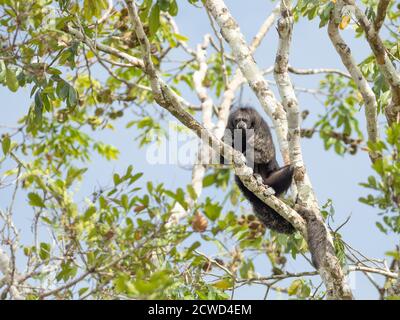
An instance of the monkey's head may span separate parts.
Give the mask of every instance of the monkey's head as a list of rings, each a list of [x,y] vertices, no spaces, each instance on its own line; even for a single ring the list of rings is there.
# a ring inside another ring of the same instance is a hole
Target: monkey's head
[[[260,117],[255,109],[248,107],[241,107],[236,109],[231,112],[228,119],[228,123],[227,127],[232,130],[249,130],[254,129],[258,126],[257,122],[260,118]]]

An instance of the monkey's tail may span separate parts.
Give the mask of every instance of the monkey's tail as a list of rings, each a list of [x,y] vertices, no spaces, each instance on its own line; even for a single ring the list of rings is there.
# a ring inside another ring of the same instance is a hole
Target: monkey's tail
[[[325,251],[330,251],[334,256],[334,249],[331,244],[327,241],[326,236],[326,229],[324,224],[322,220],[318,219],[313,211],[305,208],[299,205],[295,205],[295,209],[305,220],[307,225],[308,243],[309,250],[311,254],[312,262],[315,268],[319,269],[322,263],[320,256],[321,257],[325,256]]]
[[[280,215],[273,209],[268,206],[260,200],[253,203],[253,210],[256,215],[267,228],[279,233],[290,234],[294,233],[295,229],[291,224]]]

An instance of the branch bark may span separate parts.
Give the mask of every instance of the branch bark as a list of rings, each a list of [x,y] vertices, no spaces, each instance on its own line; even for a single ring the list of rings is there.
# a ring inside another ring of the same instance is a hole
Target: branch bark
[[[374,28],[376,32],[379,32],[384,22],[387,12],[387,10],[391,1],[392,0],[380,0],[378,4],[377,10],[377,14],[374,23]]]
[[[238,25],[229,12],[223,1],[205,1],[206,8],[211,14],[221,29],[221,34],[230,46],[236,61],[243,75],[246,79],[249,85],[258,98],[262,106],[273,122],[277,135],[281,152],[285,163],[289,163],[290,159],[288,151],[287,132],[287,121],[285,112],[282,106],[276,99],[274,94],[270,89],[266,80],[264,79],[262,70],[257,65],[252,55],[251,49],[247,45]]]
[[[221,103],[218,115],[218,120],[214,132],[218,138],[222,138],[224,131],[225,127],[226,127],[230,109],[233,102],[234,97],[237,90],[242,84],[244,80],[243,75],[239,67],[235,72],[235,73],[232,79],[228,84],[224,91],[222,103]],[[253,39],[250,45],[250,51],[253,53],[260,44],[262,40],[268,32],[274,23],[279,14],[279,5],[277,5],[266,19]],[[287,154],[287,150],[283,150],[287,144],[284,140],[280,148],[281,152]]]
[[[352,79],[351,75],[347,73],[340,70],[328,68],[308,69],[303,69],[297,68],[290,66],[288,66],[288,71],[294,74],[301,75],[311,75],[324,73],[331,74],[336,74],[345,77],[349,79]]]
[[[3,251],[0,247],[0,272],[3,273],[4,277],[0,282],[9,286],[9,291],[13,299],[20,300],[21,300],[25,299],[16,286],[13,282],[14,278],[12,274],[13,272],[11,265],[12,264],[9,257],[5,251]]]
[[[289,76],[289,56],[293,27],[293,17],[290,0],[282,0],[280,8],[281,12],[281,16],[278,22],[278,26],[279,44],[275,62],[274,75],[284,107],[286,111],[288,120],[288,136],[290,156],[291,160],[295,167],[295,174],[294,178],[298,192],[297,201],[302,207],[309,208],[303,216],[307,222],[309,251],[310,249],[315,264],[326,286],[329,298],[346,299],[352,297],[334,250],[333,240],[320,212],[316,198],[314,194],[311,182],[306,172],[303,160],[300,140],[301,140],[300,117],[299,104],[295,93],[294,88]]]
[[[341,13],[343,6],[343,2],[339,0],[335,5],[333,12],[331,14],[330,20],[328,24],[328,34],[331,41],[341,59],[357,86],[362,96],[365,103],[365,116],[367,124],[368,139],[372,142],[377,142],[379,138],[378,134],[377,111],[377,104],[376,97],[351,54],[351,50],[341,37],[339,31],[339,24],[341,20]],[[380,156],[380,155],[374,152],[370,151],[369,156],[374,163]]]
[[[339,6],[342,2],[354,8],[355,17],[365,34],[367,40],[372,50],[382,74],[388,84],[389,84],[392,95],[392,102],[386,107],[385,111],[387,119],[390,124],[399,120],[398,118],[400,114],[400,76],[388,55],[387,50],[379,34],[379,30],[382,24],[388,5],[383,0],[378,7],[378,14],[376,24],[372,24],[362,10],[355,4],[355,0],[343,0],[336,2]]]
[[[225,89],[222,102],[218,114],[218,119],[217,123],[215,127],[215,134],[218,138],[222,138],[226,125],[228,121],[229,111],[232,105],[236,90],[241,86],[244,80],[243,75],[239,67],[235,72],[234,76]],[[250,45],[250,51],[253,53],[257,48],[260,44],[262,40],[271,28],[277,18],[279,14],[279,5],[277,5],[272,11],[270,15],[267,17],[254,37]],[[284,149],[287,145],[286,137],[278,137],[280,148],[282,155],[288,155],[288,150]],[[284,157],[285,164],[289,159],[288,156]]]
[[[207,129],[212,130],[218,139],[222,139],[226,127],[229,114],[235,95],[235,93],[245,80],[239,68],[235,71],[234,75],[225,88],[222,101],[219,108],[217,120],[215,126],[212,122],[211,116],[212,100],[208,97],[202,82],[206,76],[207,65],[205,59],[206,50],[203,49],[205,43],[203,41],[203,47],[198,47],[196,52],[188,47],[186,43],[181,44],[186,52],[190,53],[198,61],[200,68],[194,74],[194,86],[200,101],[202,101],[201,109],[203,118],[202,120],[203,124]],[[198,156],[199,162],[194,166],[192,174],[192,183],[198,197],[201,195],[201,184],[207,168],[203,165],[210,162],[199,158],[204,151],[203,148],[208,148],[208,144],[201,144],[201,148]],[[252,52],[254,52],[270,29],[274,23],[279,13],[279,5],[277,5],[266,19],[253,39],[250,47]],[[176,223],[188,214],[187,210],[177,203],[174,207],[173,211],[167,224],[167,227]],[[168,18],[176,33],[179,33],[179,29],[171,17]],[[210,159],[210,153],[206,154]]]

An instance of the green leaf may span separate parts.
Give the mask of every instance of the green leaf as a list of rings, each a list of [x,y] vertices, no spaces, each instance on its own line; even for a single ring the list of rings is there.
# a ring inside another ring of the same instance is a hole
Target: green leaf
[[[45,205],[42,199],[38,194],[32,192],[28,194],[29,202],[30,205],[33,206],[38,207],[45,208]]]
[[[302,285],[302,281],[300,279],[296,279],[298,280],[293,281],[291,285],[289,286],[288,291],[289,296],[291,296],[297,294],[298,290],[300,289]]]
[[[184,199],[184,194],[183,190],[179,188],[175,194],[174,192],[167,190],[166,189],[165,194],[175,200],[186,210],[188,207],[188,205]]]
[[[190,197],[192,200],[196,200],[197,198],[197,194],[194,189],[192,185],[188,185],[187,188],[188,194],[189,192]]]
[[[178,13],[178,7],[176,1],[177,0],[172,0],[172,2],[170,4],[169,10],[169,14],[172,16],[176,16]]]
[[[377,227],[382,233],[387,234],[387,232],[388,232],[386,228],[384,228],[384,227],[380,222],[376,222],[376,225]]]
[[[117,186],[120,182],[121,184],[121,179],[118,173],[115,173],[113,176],[113,181],[115,186]]]
[[[144,0],[141,6],[140,7],[139,15],[141,20],[143,21],[147,20],[148,14],[150,9],[152,5],[152,0]]]
[[[170,1],[168,0],[158,0],[157,3],[162,11],[168,11],[170,6]]]
[[[220,280],[214,283],[213,282],[213,286],[219,289],[223,290],[227,290],[233,287],[233,282],[232,278],[224,278]]]
[[[34,107],[35,114],[37,119],[41,119],[42,117],[43,107],[43,103],[41,95],[41,91],[37,91],[35,95],[34,102],[35,100],[35,109]]]
[[[40,248],[39,255],[42,260],[46,260],[49,259],[50,255],[50,244],[41,242],[43,243],[40,243]]]
[[[143,173],[138,173],[133,176],[132,177],[129,182],[129,184],[132,184],[136,181],[141,177],[143,176]]]
[[[76,91],[73,87],[69,85],[68,92],[68,98],[67,103],[68,101],[68,106],[76,106],[77,104],[77,95]]]
[[[65,182],[66,186],[68,187],[77,179],[79,179],[80,180],[82,176],[87,170],[87,168],[77,169],[79,168],[72,167],[70,168],[69,168]]]
[[[5,135],[2,140],[2,148],[4,155],[7,155],[10,149],[11,143],[10,137],[7,135]]]
[[[90,289],[88,287],[84,287],[84,288],[79,289],[78,293],[80,297],[88,291]]]
[[[158,29],[160,25],[160,9],[157,3],[152,8],[150,13],[149,20],[149,30],[151,35],[154,35]]]
[[[70,85],[66,82],[64,80],[57,82],[56,92],[58,96],[60,99],[64,100],[68,97],[69,93],[69,89]]]
[[[49,99],[47,94],[42,94],[42,101],[46,111],[50,112],[52,109],[51,105],[51,101]]]
[[[222,207],[217,203],[212,203],[210,199],[211,198],[207,198],[204,207],[204,212],[207,217],[211,220],[214,221],[220,216],[222,209]]]
[[[177,33],[175,33],[173,34],[176,39],[178,40],[187,42],[189,39],[187,37]]]
[[[14,71],[11,69],[7,68],[6,71],[6,82],[7,86],[12,92],[16,92],[18,90],[19,86],[19,85],[15,71]]]
[[[215,184],[215,174],[210,174],[206,176],[203,179],[203,188],[205,188],[212,185],[214,182]]]
[[[123,194],[121,198],[121,205],[127,212],[129,209],[129,200],[127,195],[125,194]]]
[[[87,221],[95,214],[97,210],[95,206],[91,206],[85,211],[84,216],[84,220]]]

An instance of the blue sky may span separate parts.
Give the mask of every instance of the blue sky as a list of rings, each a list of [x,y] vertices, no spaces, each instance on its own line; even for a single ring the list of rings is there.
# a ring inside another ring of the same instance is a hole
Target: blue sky
[[[384,258],[384,252],[391,250],[398,241],[396,237],[382,235],[374,225],[378,218],[377,211],[358,202],[359,197],[367,194],[367,190],[359,186],[372,172],[367,154],[359,151],[355,156],[338,156],[332,151],[324,151],[322,141],[315,135],[314,140],[302,139],[303,157],[318,199],[322,206],[330,197],[333,201],[336,212],[334,225],[338,226],[351,214],[350,222],[341,230],[344,240],[367,256],[380,259]],[[95,133],[95,138],[114,145],[120,149],[121,153],[119,160],[111,162],[95,157],[81,186],[81,194],[89,194],[97,186],[105,186],[111,184],[113,172],[124,170],[129,164],[133,164],[136,171],[146,172],[144,180],[165,183],[166,187],[172,189],[184,186],[190,182],[191,171],[172,165],[149,165],[144,156],[146,150],[138,148],[138,143],[134,139],[136,133],[131,129],[125,129],[125,125],[129,118],[117,123],[116,130]],[[301,68],[337,68],[344,70],[339,57],[330,42],[325,28],[319,30],[317,21],[311,22],[303,18],[295,25],[290,60],[290,65]],[[230,0],[226,2],[246,38],[249,42],[275,4],[265,1],[240,1]],[[182,34],[189,38],[189,45],[193,47],[202,41],[204,33],[212,33],[205,11],[188,5],[186,1],[180,1],[179,13],[176,19]],[[4,131],[1,125],[14,125],[18,118],[27,113],[31,100],[29,96],[30,88],[24,88],[14,94],[1,86],[2,107],[0,121],[0,133]],[[262,69],[273,64],[277,47],[277,32],[273,27],[256,52],[255,58]],[[16,203],[16,222],[22,233],[22,241],[28,243],[30,239],[31,212],[23,200]],[[361,273],[357,273],[356,277],[351,281],[356,297],[373,299],[377,297],[377,292]],[[361,61],[370,52],[364,41],[353,38],[353,31],[349,28],[341,33],[348,42],[357,61]],[[245,299],[263,299],[265,287],[251,286],[237,291],[234,297]],[[299,98],[301,110],[308,109],[314,114],[323,113],[323,106],[306,94],[300,94]],[[320,76],[293,76],[292,80],[296,86],[311,88],[317,87]],[[243,92],[242,102],[254,105],[261,112],[256,96],[246,87]],[[288,260],[288,270],[294,272],[310,269],[300,257],[298,261]],[[257,272],[267,274],[271,271],[266,259],[256,259]],[[199,100],[186,88],[182,86],[182,93],[186,99],[196,104]],[[8,204],[10,192],[0,191],[0,204],[1,208]],[[364,111],[360,110],[359,116],[361,127],[365,133]],[[311,127],[314,116],[306,120],[304,127]],[[215,191],[206,189],[203,196],[212,196]],[[278,294],[273,298],[281,298]]]

